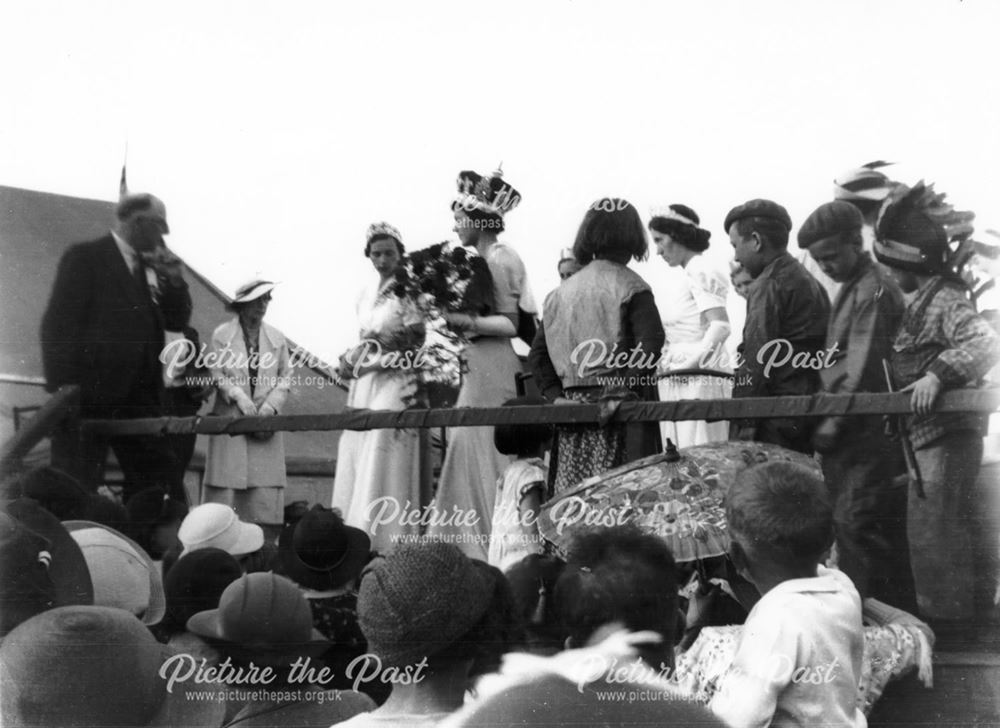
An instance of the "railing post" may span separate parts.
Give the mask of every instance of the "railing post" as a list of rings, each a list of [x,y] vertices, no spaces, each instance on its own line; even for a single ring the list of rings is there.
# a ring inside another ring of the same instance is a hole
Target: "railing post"
[[[66,436],[67,441],[78,443],[82,432],[79,406],[80,398],[80,391],[77,385],[61,387],[24,425],[11,439],[4,443],[0,452],[0,477],[7,477],[21,471],[23,459],[37,443],[49,435],[53,435],[53,460],[58,448],[56,441],[60,436],[57,431],[76,433],[72,440]]]

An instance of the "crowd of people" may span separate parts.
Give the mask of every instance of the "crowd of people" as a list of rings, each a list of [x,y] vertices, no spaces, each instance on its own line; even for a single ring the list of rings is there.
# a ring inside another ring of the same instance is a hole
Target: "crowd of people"
[[[398,410],[421,405],[425,370],[395,365],[399,357],[367,357],[373,340],[382,353],[421,350],[444,329],[460,346],[463,363],[456,408],[598,404],[599,423],[450,427],[438,478],[428,485],[425,435],[410,429],[351,430],[340,437],[331,503],[286,505],[282,433],[213,436],[198,504],[190,503],[182,482],[192,443],[181,436],[134,436],[82,442],[67,431],[53,436],[53,463],[3,483],[0,697],[4,725],[116,725],[299,726],[552,724],[557,721],[747,726],[865,725],[864,687],[872,672],[865,631],[886,623],[906,626],[915,663],[928,663],[931,641],[966,637],[984,615],[969,528],[985,431],[983,415],[935,411],[942,391],[979,386],[1000,357],[1000,337],[976,307],[960,251],[972,228],[923,183],[909,188],[869,164],[838,180],[834,200],[821,204],[797,229],[798,258],[788,250],[794,224],[781,204],[759,198],[734,207],[723,221],[736,261],[728,277],[704,256],[711,238],[694,209],[678,203],[654,209],[646,222],[628,200],[603,197],[586,210],[575,241],[557,260],[561,283],[537,306],[518,251],[497,238],[522,197],[499,173],[461,172],[451,209],[465,264],[449,304],[401,293],[400,273],[410,259],[398,228],[381,221],[368,228],[362,251],[378,275],[357,299],[359,343],[338,362],[351,409]],[[180,262],[165,246],[166,208],[154,195],[129,193],[124,182],[114,232],[70,249],[62,259],[41,334],[49,387],[79,384],[84,417],[118,419],[184,413],[208,397],[215,415],[268,417],[286,411],[293,398],[289,344],[264,318],[275,284],[257,279],[241,287],[228,306],[234,317],[211,332],[208,372],[172,370],[158,355],[168,345],[198,346]],[[543,509],[582,481],[647,455],[729,439],[771,443],[818,458],[823,472],[780,461],[745,468],[725,498],[730,545],[722,591],[673,556],[664,541],[631,525],[582,530],[563,553],[546,543],[537,526]],[[908,391],[913,412],[888,424],[881,415],[784,416],[777,398],[771,416],[727,422],[619,423],[612,416],[620,402],[885,392]],[[683,269],[682,289],[668,311],[659,309],[650,285],[628,265],[648,257],[650,238],[667,265]],[[724,350],[731,331],[726,302],[730,284],[747,301],[742,343],[732,367]],[[739,624],[726,659],[690,647],[703,628]],[[108,448],[114,449],[126,481],[121,503],[97,493]],[[510,342],[518,336],[531,346],[526,365],[537,394],[517,395],[524,368]],[[375,504],[388,501],[436,517],[381,518]]]

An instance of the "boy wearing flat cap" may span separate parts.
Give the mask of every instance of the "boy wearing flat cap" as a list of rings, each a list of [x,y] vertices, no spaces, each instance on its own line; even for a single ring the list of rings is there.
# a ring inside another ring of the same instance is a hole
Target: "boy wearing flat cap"
[[[815,360],[824,348],[830,305],[825,289],[786,250],[792,222],[785,208],[770,200],[756,199],[731,209],[724,223],[735,251],[736,260],[755,279],[749,289],[740,364],[737,370],[733,397],[765,397],[785,395],[810,395],[821,389],[818,370],[792,364],[804,358]],[[812,425],[803,418],[771,418],[758,420],[733,420],[730,437],[773,443],[809,454],[813,451],[811,440]]]
[[[968,525],[978,507],[972,494],[983,453],[984,416],[977,413],[935,413],[937,396],[945,389],[976,386],[1000,358],[1000,337],[976,311],[967,286],[952,268],[949,234],[943,222],[953,212],[942,196],[921,182],[911,190],[901,186],[894,191],[883,207],[876,226],[875,257],[889,268],[904,292],[915,294],[906,309],[894,344],[891,362],[897,385],[912,393],[909,435],[923,483],[923,498],[910,493],[907,506],[909,548],[920,615],[932,626],[939,638],[967,639],[974,615],[973,597],[975,582],[971,537]]]
[[[833,506],[840,569],[850,577],[863,598],[873,596],[906,609],[913,609],[912,585],[905,579],[898,589],[883,582],[909,572],[909,561],[896,556],[905,553],[905,492],[896,492],[891,485],[899,449],[886,436],[881,415],[824,418],[813,433],[813,446],[823,455],[822,468]],[[904,309],[903,295],[896,283],[864,252],[862,237],[863,217],[857,207],[843,200],[821,204],[805,221],[798,233],[798,247],[807,251],[823,273],[840,286],[833,303],[826,336],[826,350],[834,352],[820,373],[824,393],[884,392],[887,388],[882,362],[892,356],[892,346]]]

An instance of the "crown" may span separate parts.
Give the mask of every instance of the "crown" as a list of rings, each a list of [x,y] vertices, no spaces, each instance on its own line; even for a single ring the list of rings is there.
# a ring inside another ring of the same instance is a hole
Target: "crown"
[[[459,173],[457,181],[458,196],[453,206],[462,208],[468,211],[477,210],[502,216],[517,206],[521,200],[521,194],[502,178],[502,166],[498,166],[497,170],[487,177],[470,170],[464,170]]]

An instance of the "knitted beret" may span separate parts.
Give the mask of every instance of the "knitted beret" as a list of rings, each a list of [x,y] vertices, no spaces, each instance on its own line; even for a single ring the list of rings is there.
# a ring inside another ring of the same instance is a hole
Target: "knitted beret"
[[[420,542],[399,545],[384,558],[376,560],[366,570],[359,589],[358,608],[359,625],[368,643],[369,652],[376,654],[386,665],[398,666],[413,665],[447,648],[479,622],[489,608],[496,586],[495,578],[487,569],[480,569],[454,545],[438,541],[425,540]]]
[[[798,247],[805,249],[819,241],[839,234],[861,229],[863,222],[861,213],[856,206],[848,202],[838,200],[822,204],[813,212],[809,216],[802,225],[798,233]]]
[[[724,228],[727,232],[733,223],[745,218],[754,217],[770,218],[777,221],[790,231],[792,227],[790,216],[784,207],[770,200],[762,199],[753,199],[730,210],[725,219]]]

